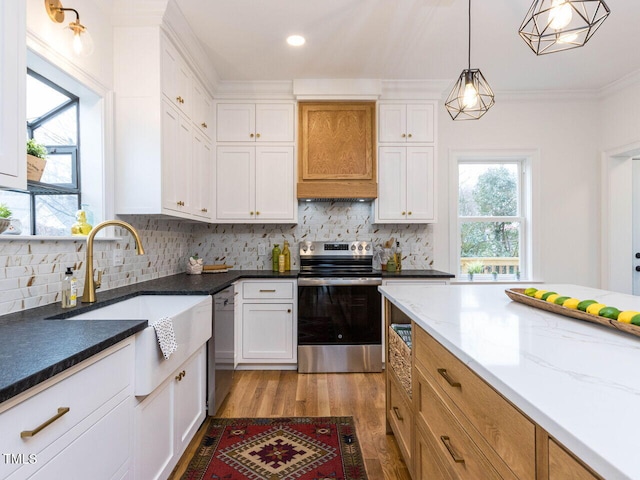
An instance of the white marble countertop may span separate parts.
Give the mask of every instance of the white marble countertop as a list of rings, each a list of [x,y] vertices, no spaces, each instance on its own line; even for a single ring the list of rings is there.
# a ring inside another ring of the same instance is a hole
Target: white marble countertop
[[[640,338],[595,324],[551,313],[512,301],[503,291],[511,286],[501,285],[397,286],[380,287],[380,291],[413,320],[526,414],[606,479],[640,479],[640,416],[635,410],[640,404]],[[593,299],[622,310],[640,310],[640,297],[573,285],[543,284],[534,287],[585,300]],[[521,283],[513,288],[524,288]]]

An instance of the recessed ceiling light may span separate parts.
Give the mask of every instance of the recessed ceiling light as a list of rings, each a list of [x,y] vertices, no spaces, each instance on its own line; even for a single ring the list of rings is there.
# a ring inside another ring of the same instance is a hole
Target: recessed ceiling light
[[[287,43],[292,46],[301,46],[305,44],[305,38],[299,35],[292,35],[288,37],[287,38]]]

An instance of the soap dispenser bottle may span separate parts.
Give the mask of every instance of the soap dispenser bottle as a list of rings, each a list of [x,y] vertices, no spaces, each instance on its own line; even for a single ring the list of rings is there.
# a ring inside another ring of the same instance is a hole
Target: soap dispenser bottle
[[[65,276],[62,283],[62,308],[69,308],[77,306],[77,280],[74,275],[71,267],[68,267],[65,273]]]

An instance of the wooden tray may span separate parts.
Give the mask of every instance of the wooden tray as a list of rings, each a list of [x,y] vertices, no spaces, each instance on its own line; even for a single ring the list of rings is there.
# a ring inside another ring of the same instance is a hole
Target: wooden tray
[[[619,322],[615,320],[587,313],[580,310],[565,307],[548,302],[547,301],[530,297],[524,294],[524,289],[520,288],[506,289],[505,293],[514,301],[554,313],[598,324],[637,336],[640,336],[640,327],[635,325]]]

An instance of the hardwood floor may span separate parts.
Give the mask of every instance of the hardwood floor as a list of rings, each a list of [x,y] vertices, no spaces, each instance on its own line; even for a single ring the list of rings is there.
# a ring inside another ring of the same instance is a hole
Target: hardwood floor
[[[370,480],[409,480],[410,476],[400,454],[394,436],[386,434],[385,413],[385,392],[384,373],[318,374],[299,374],[294,371],[236,371],[230,394],[218,413],[218,417],[269,417],[292,416],[353,416],[367,471]],[[207,419],[170,476],[170,480],[177,480],[184,472],[208,425]]]

